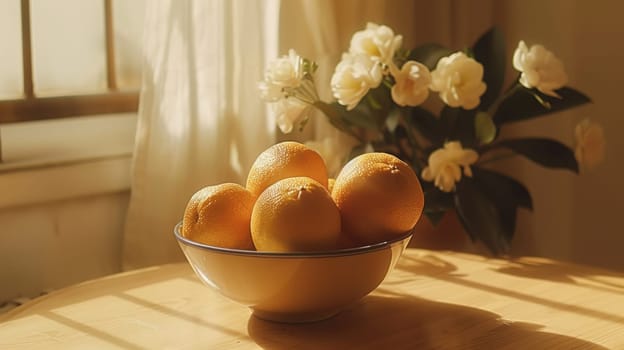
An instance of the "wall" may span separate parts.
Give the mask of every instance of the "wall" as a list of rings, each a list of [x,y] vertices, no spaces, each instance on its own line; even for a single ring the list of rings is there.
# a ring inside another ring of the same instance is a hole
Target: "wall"
[[[136,114],[120,114],[1,125],[4,162],[0,164],[0,303],[16,297],[29,297],[74,283],[120,271],[121,257],[121,240],[129,198],[131,157],[136,129]]]
[[[496,3],[495,21],[505,32],[511,51],[518,40],[523,39],[529,44],[541,43],[556,53],[564,63],[572,86],[588,94],[593,100],[592,104],[546,118],[514,125],[508,132],[513,135],[551,135],[568,144],[573,143],[573,128],[578,121],[588,118],[603,125],[607,142],[607,157],[605,162],[592,171],[585,171],[578,176],[565,171],[552,171],[524,162],[509,167],[527,184],[534,198],[535,211],[521,213],[515,246],[517,252],[545,256],[620,269],[624,269],[624,257],[621,252],[624,242],[623,230],[620,223],[621,211],[624,207],[624,187],[621,183],[624,173],[620,153],[624,148],[624,140],[618,134],[624,127],[621,105],[620,87],[624,79],[624,68],[621,63],[624,58],[624,27],[621,23],[621,15],[624,11],[624,2],[616,0],[605,0],[598,2],[558,0],[544,1],[532,0],[528,1],[504,1]]]
[[[10,208],[0,209],[0,233],[1,237],[0,252],[0,301],[21,297],[32,297],[41,293],[71,284],[120,271],[121,237],[129,195],[129,191],[125,191]]]

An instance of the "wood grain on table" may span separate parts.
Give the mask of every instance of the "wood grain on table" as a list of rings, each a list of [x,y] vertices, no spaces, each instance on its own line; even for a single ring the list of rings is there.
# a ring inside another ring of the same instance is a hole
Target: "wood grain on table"
[[[125,273],[87,282],[54,292],[15,309],[0,318],[0,349],[102,349],[111,348],[134,349],[464,349],[624,349],[624,273],[535,258],[508,260],[491,259],[469,254],[408,249],[394,270],[377,290],[331,319],[310,324],[283,324],[264,321],[252,316],[249,309],[229,301],[199,282],[187,263],[160,266]]]

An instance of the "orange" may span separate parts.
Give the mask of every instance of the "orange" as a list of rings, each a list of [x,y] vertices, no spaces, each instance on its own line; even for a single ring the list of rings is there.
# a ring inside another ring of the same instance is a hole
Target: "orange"
[[[318,182],[308,177],[294,177],[280,180],[267,188],[258,198],[254,206],[251,219],[251,235],[257,251],[293,252],[298,251],[316,251],[336,249],[341,228],[339,211],[326,188]]]
[[[301,176],[309,177],[317,181],[322,185],[327,188],[328,179],[327,170],[324,160],[317,152],[298,142],[286,141],[272,146],[261,153],[254,162],[248,174],[246,188],[256,197],[260,195],[262,191],[274,183],[285,178]]]
[[[363,154],[349,161],[341,170],[337,177],[333,188],[332,195],[341,213],[342,229],[344,233],[350,236],[355,240],[364,244],[372,244],[394,238],[411,230],[420,218],[424,205],[424,196],[419,180],[411,167],[396,157],[390,154],[374,152]]]
[[[195,193],[189,201],[185,209],[182,227],[182,236],[197,242],[219,247],[239,249],[254,249],[251,237],[250,228],[251,215],[255,199],[250,192],[239,184],[229,183],[216,185],[204,187]]]

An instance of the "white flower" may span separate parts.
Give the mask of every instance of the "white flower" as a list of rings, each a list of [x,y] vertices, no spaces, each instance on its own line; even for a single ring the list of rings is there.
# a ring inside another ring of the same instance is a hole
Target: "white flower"
[[[423,180],[428,181],[434,181],[434,185],[444,192],[449,192],[453,190],[456,182],[460,180],[462,175],[461,167],[465,176],[472,177],[472,172],[469,166],[478,160],[478,153],[470,149],[463,149],[460,142],[455,141],[445,143],[444,147],[435,151],[429,156],[428,165],[421,173]]]
[[[402,45],[402,35],[396,35],[395,37],[393,30],[387,26],[368,23],[366,29],[355,33],[352,38],[350,44],[349,53],[354,54],[364,54],[383,63],[388,64],[391,62],[396,50]]]
[[[528,88],[536,87],[540,91],[547,95],[555,97],[560,97],[554,90],[561,88],[567,83],[568,79],[562,63],[554,54],[546,49],[541,45],[533,45],[529,49],[523,41],[520,41],[513,57],[513,64],[514,68],[522,73],[519,81],[524,86]]]
[[[284,133],[290,133],[293,129],[294,125],[304,116],[304,112],[309,106],[303,102],[295,98],[283,98],[272,104],[272,108],[276,118],[276,122],[280,129]]]
[[[265,101],[274,102],[285,96],[284,88],[297,88],[301,83],[304,76],[302,58],[292,48],[288,54],[281,57],[269,63],[265,71],[264,80],[257,85],[261,93],[261,96]]]
[[[347,110],[351,110],[357,105],[370,89],[378,87],[382,80],[383,76],[380,64],[376,61],[365,55],[360,54],[356,55],[344,54],[341,61],[337,66],[331,79],[331,88],[334,96],[340,104],[347,106]]]
[[[603,161],[605,157],[605,152],[606,142],[604,136],[603,128],[599,124],[591,122],[587,119],[586,119],[577,124],[575,131],[575,139],[576,141],[575,156],[581,166],[588,169],[592,169]]]
[[[435,70],[431,73],[432,77],[432,82],[431,89],[440,93],[441,99],[448,105],[452,107],[462,107],[465,109],[472,109],[477,107],[480,102],[480,96],[486,91],[486,85],[483,81],[483,67],[480,63],[461,52],[457,52],[449,56],[441,58],[438,62]]]
[[[269,63],[268,67],[265,73],[265,81],[272,84],[283,87],[295,87],[299,86],[303,77],[303,67],[301,63],[302,59],[293,49],[290,49],[288,55],[283,56]]]
[[[267,102],[275,102],[284,97],[284,93],[282,87],[263,81],[258,83],[258,88],[260,91],[260,95],[263,100]]]
[[[394,71],[392,74],[395,80],[395,85],[392,87],[391,92],[392,97],[395,103],[400,106],[416,106],[421,104],[426,100],[429,95],[429,86],[431,83],[431,75],[428,68],[424,65],[415,61],[408,61],[403,66],[400,71]]]

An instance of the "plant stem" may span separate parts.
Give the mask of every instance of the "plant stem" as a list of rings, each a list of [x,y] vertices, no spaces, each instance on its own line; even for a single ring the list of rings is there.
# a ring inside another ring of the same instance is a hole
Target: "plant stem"
[[[520,83],[518,79],[516,79],[514,84],[501,96],[491,105],[487,112],[492,116],[494,116],[496,111],[502,102],[508,98],[510,96],[523,87]]]
[[[318,100],[310,104],[321,112],[327,117],[331,124],[340,130],[348,134],[356,139],[361,143],[365,143],[365,140],[347,125],[343,122],[341,117],[338,115],[337,111],[334,110],[332,106],[325,103],[319,100]]]
[[[293,89],[293,96],[308,104],[312,105],[318,100],[318,96],[315,89],[314,82],[309,80],[304,80],[300,87]]]

